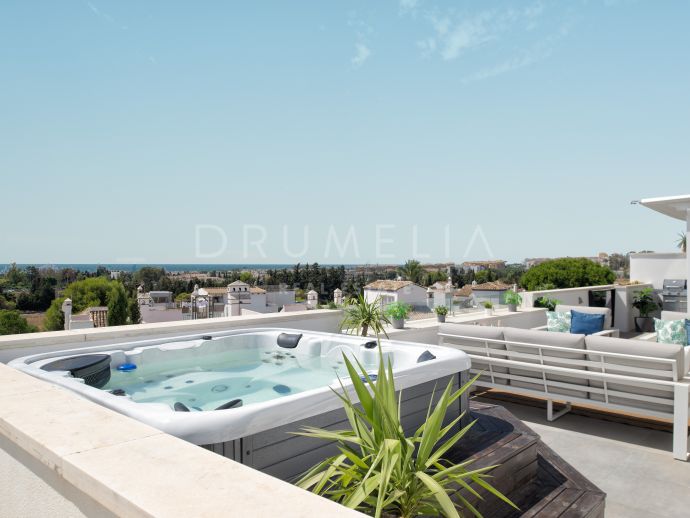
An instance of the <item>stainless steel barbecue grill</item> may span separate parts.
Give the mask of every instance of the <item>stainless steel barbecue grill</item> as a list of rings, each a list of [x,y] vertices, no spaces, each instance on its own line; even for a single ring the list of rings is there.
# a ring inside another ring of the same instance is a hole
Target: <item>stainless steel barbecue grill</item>
[[[687,312],[687,283],[685,279],[665,279],[663,282],[663,287],[661,292],[661,296],[663,301],[663,309],[667,311]]]

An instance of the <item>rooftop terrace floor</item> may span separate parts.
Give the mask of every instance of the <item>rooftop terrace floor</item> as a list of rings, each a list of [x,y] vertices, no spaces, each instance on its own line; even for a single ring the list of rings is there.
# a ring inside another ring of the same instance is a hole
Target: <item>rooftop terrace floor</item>
[[[672,434],[665,431],[573,414],[567,414],[553,422],[547,422],[545,409],[509,401],[500,401],[502,405],[541,436],[542,440],[566,461],[607,494],[606,505],[606,516],[615,518],[670,517],[690,516],[690,463],[674,460],[671,453],[672,445]],[[477,400],[496,404],[496,399],[481,398]]]

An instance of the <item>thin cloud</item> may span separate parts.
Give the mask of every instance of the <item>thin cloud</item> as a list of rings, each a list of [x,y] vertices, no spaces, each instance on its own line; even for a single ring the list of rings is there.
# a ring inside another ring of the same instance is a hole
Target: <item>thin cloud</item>
[[[478,81],[490,78],[525,67],[529,66],[542,60],[547,58],[551,54],[550,50],[546,49],[541,51],[528,51],[521,55],[506,60],[494,66],[485,68],[462,79],[462,83],[468,83]]]
[[[400,14],[406,14],[411,12],[415,12],[419,3],[419,0],[399,0],[399,8]]]
[[[356,53],[351,59],[351,63],[354,68],[358,68],[362,66],[368,59],[371,55],[371,51],[365,44],[361,43],[357,43],[355,46]]]
[[[111,24],[116,24],[115,20],[108,14],[96,7],[92,2],[88,1],[84,3],[95,16]]]
[[[478,62],[483,63],[483,69],[467,71],[463,83],[490,78],[531,65],[550,56],[557,41],[568,35],[571,15],[570,9],[563,13],[556,10],[559,5],[542,0],[537,0],[528,4],[470,12],[461,12],[456,9],[429,9],[419,19],[425,20],[431,32],[416,41],[416,47],[424,58],[436,57],[447,62],[462,61],[464,69]],[[417,10],[422,10],[414,0],[401,0],[400,6],[414,5]],[[463,59],[473,54],[477,55],[472,59]],[[520,42],[516,49],[515,42]]]

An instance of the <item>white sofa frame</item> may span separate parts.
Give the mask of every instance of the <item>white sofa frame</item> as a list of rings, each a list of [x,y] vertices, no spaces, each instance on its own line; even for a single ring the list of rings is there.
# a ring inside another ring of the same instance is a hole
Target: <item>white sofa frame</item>
[[[688,461],[688,426],[690,395],[690,377],[678,378],[678,372],[683,372],[675,359],[659,358],[570,348],[469,336],[462,334],[439,333],[440,344],[461,349],[473,359],[488,364],[488,372],[470,369],[470,373],[488,375],[491,381],[477,379],[476,385],[508,392],[547,399],[547,420],[553,421],[569,411],[573,402],[614,410],[632,412],[652,417],[673,420],[673,458]],[[632,394],[608,389],[608,383],[667,390],[673,395],[672,399],[637,394],[633,396],[636,400],[668,406],[668,411],[659,411],[641,407],[611,403],[609,396],[630,398]],[[495,383],[497,378],[533,384],[537,383],[539,379],[493,371],[494,367],[510,368],[531,371],[541,376],[542,389],[538,390]],[[599,361],[573,359],[546,355],[548,363],[562,363],[562,367],[544,364],[545,351],[571,353],[576,352],[586,356],[593,355],[600,357]],[[558,374],[580,380],[584,379],[598,381],[604,384],[602,388],[546,379],[548,374]],[[549,389],[555,387],[603,395],[604,401],[550,392]],[[607,358],[636,360],[659,365],[660,369],[625,366],[605,362]],[[534,350],[536,354],[490,348],[490,344],[511,345]],[[450,344],[445,343],[446,338],[460,339],[477,343],[477,346]],[[557,413],[553,412],[553,401],[564,401],[567,407]],[[616,374],[606,371],[607,367],[613,371],[625,370],[630,374]],[[582,370],[583,367],[600,369],[601,372]],[[653,379],[648,376],[653,376],[664,379]],[[531,363],[538,359],[540,363]]]

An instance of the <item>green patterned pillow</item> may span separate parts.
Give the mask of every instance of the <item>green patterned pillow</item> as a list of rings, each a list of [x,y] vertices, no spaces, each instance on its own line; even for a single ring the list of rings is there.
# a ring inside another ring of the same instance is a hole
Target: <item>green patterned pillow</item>
[[[688,337],[685,325],[685,320],[663,320],[655,318],[655,330],[657,333],[657,342],[661,343],[676,344],[686,346],[688,342]]]
[[[552,332],[556,332],[569,333],[571,326],[571,311],[561,312],[552,311],[547,311],[547,330]]]

